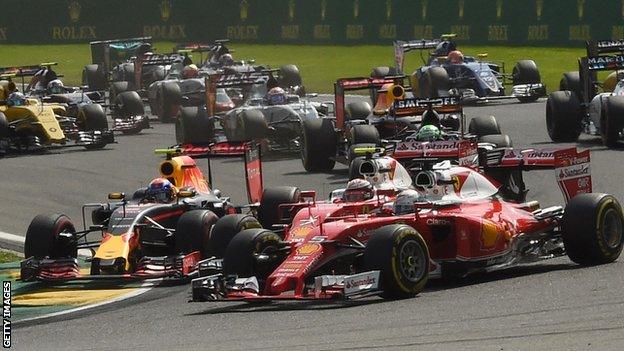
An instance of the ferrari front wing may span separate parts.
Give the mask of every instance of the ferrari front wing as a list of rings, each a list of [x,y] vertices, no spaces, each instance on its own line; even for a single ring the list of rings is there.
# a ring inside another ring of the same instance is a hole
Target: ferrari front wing
[[[279,295],[268,295],[262,293],[258,279],[254,276],[246,278],[240,278],[236,276],[225,276],[221,273],[211,275],[193,279],[191,285],[193,302],[214,301],[246,301],[250,302],[257,301],[284,300],[343,300],[360,298],[381,293],[379,283],[380,271],[369,271],[350,275],[324,275],[315,277],[313,285],[306,287],[303,292],[290,291]]]

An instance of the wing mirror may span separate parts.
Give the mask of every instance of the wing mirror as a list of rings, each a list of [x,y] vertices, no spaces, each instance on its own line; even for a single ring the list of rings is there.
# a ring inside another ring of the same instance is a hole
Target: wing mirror
[[[125,193],[121,192],[112,192],[108,194],[108,199],[111,200],[124,200],[125,198]]]
[[[196,195],[196,192],[192,190],[180,190],[177,195],[179,199],[180,198],[188,198],[192,197]]]

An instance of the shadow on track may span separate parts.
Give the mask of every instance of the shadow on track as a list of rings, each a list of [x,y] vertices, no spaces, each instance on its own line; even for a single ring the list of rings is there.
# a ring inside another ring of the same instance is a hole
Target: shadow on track
[[[249,302],[217,302],[220,304],[227,303],[227,306],[216,307],[207,309],[193,313],[186,314],[186,316],[209,315],[217,314],[234,313],[262,312],[283,311],[312,311],[351,308],[385,302],[380,298],[373,297],[360,300],[338,300],[334,301],[320,300],[285,301]]]

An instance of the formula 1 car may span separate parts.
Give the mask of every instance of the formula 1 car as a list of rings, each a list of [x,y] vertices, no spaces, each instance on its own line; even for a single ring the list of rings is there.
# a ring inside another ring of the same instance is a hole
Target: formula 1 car
[[[608,147],[615,147],[623,139],[622,134],[624,127],[624,80],[617,77],[620,71],[624,66],[624,40],[595,40],[586,42],[587,56],[579,59],[579,72],[565,72],[560,84],[560,91],[552,92],[548,98],[546,108],[546,122],[548,134],[553,142],[573,142],[577,140],[581,132],[591,135],[597,135],[601,136],[603,144]],[[598,82],[597,71],[614,70],[603,83]]]
[[[311,172],[332,170],[336,161],[348,165],[354,158],[353,150],[357,148],[393,144],[412,134],[424,125],[431,124],[443,129],[447,134],[462,138],[465,131],[465,116],[463,112],[463,99],[455,97],[431,99],[406,98],[405,88],[400,84],[404,76],[395,76],[382,78],[344,78],[337,80],[334,86],[334,117],[305,120],[303,124],[303,142],[301,150],[301,157],[304,168]],[[470,123],[468,131],[480,138],[490,135],[501,135],[500,127],[493,116],[473,118]],[[362,101],[345,104],[345,91],[373,89],[377,95],[375,108],[371,109],[367,102]],[[505,137],[487,138],[489,142],[504,142],[498,146],[510,146],[510,141]]]
[[[457,46],[453,39],[455,34],[445,34],[438,40],[424,39],[407,41],[394,41],[395,67],[377,67],[372,70],[371,77],[380,78],[390,75],[403,75],[404,53],[420,49],[423,65],[410,75],[410,81],[414,96],[424,98],[445,97],[451,95],[459,96],[474,102],[484,102],[503,99],[517,99],[521,102],[532,102],[547,94],[545,87],[541,82],[540,74],[536,64],[533,60],[521,60],[516,63],[511,74],[506,73],[504,63],[498,63],[483,61],[488,54],[479,54],[477,58],[466,56],[457,51]],[[459,53],[457,62],[449,60],[447,55]],[[505,86],[513,84],[511,95],[506,95]],[[430,52],[427,60],[422,54],[422,50],[436,49]],[[375,104],[374,95],[370,95]]]
[[[24,66],[9,68],[16,70],[16,76],[22,77],[34,76],[28,86],[32,89],[24,92],[29,96],[37,98],[47,104],[59,104],[65,108],[64,117],[78,118],[83,111],[92,115],[98,115],[100,119],[106,119],[106,111],[102,106],[110,108],[113,124],[112,131],[120,131],[125,134],[138,134],[144,129],[149,127],[149,121],[142,104],[141,98],[134,92],[124,92],[115,97],[112,105],[105,104],[104,93],[96,91],[85,91],[83,87],[66,87],[60,79],[63,75],[59,75],[51,68],[58,64],[55,62],[43,63],[39,66]],[[22,85],[26,91],[26,85],[22,81]]]
[[[92,63],[84,67],[82,74],[82,83],[91,91],[104,91],[108,89],[110,82],[135,82],[135,75],[133,58],[139,57],[148,52],[152,51],[152,37],[137,37],[139,38],[119,39],[100,41],[95,41],[90,43]]]
[[[202,262],[206,275],[192,281],[193,301],[243,300],[248,302],[275,300],[321,300],[350,299],[373,295],[389,298],[405,298],[414,296],[423,290],[429,278],[441,277],[454,278],[478,271],[490,271],[565,255],[578,264],[589,265],[608,263],[617,259],[622,251],[624,219],[621,206],[612,195],[592,193],[588,151],[578,152],[574,148],[558,150],[520,150],[509,148],[478,151],[476,143],[461,141],[452,148],[442,140],[444,148],[432,143],[405,142],[394,151],[395,162],[421,163],[424,167],[414,173],[414,190],[407,190],[388,201],[383,198],[386,192],[381,190],[370,200],[344,204],[341,199],[317,201],[314,191],[302,192],[306,197],[297,203],[282,206],[281,216],[292,216],[282,235],[267,229],[242,230],[230,242],[221,265]],[[499,184],[487,176],[489,170],[505,170],[554,169],[557,181],[565,196],[567,205],[543,208],[535,201],[520,203],[499,196]],[[382,172],[393,172],[373,157],[360,165],[360,173],[368,178]],[[461,165],[454,165],[448,160],[438,163],[437,156],[453,156]],[[214,274],[220,265],[223,272]]]
[[[253,61],[232,61],[228,64],[207,60],[199,69],[198,77],[184,79],[181,75],[181,69],[171,71],[165,80],[152,83],[148,89],[148,94],[150,105],[158,114],[161,121],[173,121],[179,111],[179,106],[200,106],[205,104],[205,93],[204,77],[220,75],[227,76],[237,76],[255,73],[265,74],[268,83],[269,77],[267,73],[271,73],[272,84],[283,88],[293,95],[304,97],[305,93],[299,69],[294,65],[285,65],[276,70],[271,70],[261,65],[252,65]],[[268,90],[265,82],[259,82],[254,85],[249,85],[245,88],[231,84],[228,88],[218,92],[217,108],[220,112],[224,112],[247,103],[256,103],[258,98],[265,97]]]
[[[206,89],[202,92],[204,96],[205,106],[197,107],[181,107],[179,116],[176,120],[176,134],[178,143],[210,143],[220,137],[232,142],[262,139],[263,151],[299,151],[302,122],[318,119],[327,112],[327,104],[312,102],[295,94],[288,94],[283,90],[282,99],[279,103],[268,101],[266,92],[279,84],[273,74],[278,70],[264,70],[264,71],[224,75],[218,74],[207,76],[203,85]],[[222,112],[218,105],[220,90],[240,89],[245,97],[246,103],[227,112]],[[221,130],[214,129],[216,121],[221,126]],[[216,135],[220,131],[224,133],[220,136]]]
[[[89,108],[81,108],[75,117],[68,116],[65,106],[43,104],[37,99],[21,97],[11,98],[12,93],[18,90],[12,79],[14,74],[4,75],[0,76],[0,156],[13,152],[39,152],[51,147],[83,146],[87,149],[99,149],[114,141],[113,133],[109,130],[106,115],[99,113]],[[7,68],[1,68],[0,72],[7,71]]]
[[[198,149],[188,145],[183,148],[156,150],[167,155],[167,159],[159,165],[159,174],[179,189],[165,199],[155,196],[146,188],[138,189],[129,200],[123,193],[112,193],[107,197],[115,202],[104,204],[84,204],[83,209],[83,230],[78,230],[67,216],[60,214],[35,216],[27,231],[24,250],[25,259],[21,264],[21,279],[25,281],[31,280],[60,281],[82,279],[132,279],[161,277],[186,278],[195,272],[200,259],[212,256],[212,249],[227,245],[230,236],[244,228],[261,227],[251,215],[236,214],[239,210],[218,190],[211,188],[212,173],[209,161],[209,176],[207,180],[193,158],[227,157],[244,157],[247,188],[250,202],[258,202],[262,187],[261,168],[258,149],[255,143],[244,143],[236,144],[220,143]],[[77,257],[77,249],[95,249],[90,266],[90,275],[80,275]],[[92,224],[87,227],[84,211],[92,208]],[[101,233],[101,240],[88,241],[88,233]],[[220,233],[210,235],[212,230]]]

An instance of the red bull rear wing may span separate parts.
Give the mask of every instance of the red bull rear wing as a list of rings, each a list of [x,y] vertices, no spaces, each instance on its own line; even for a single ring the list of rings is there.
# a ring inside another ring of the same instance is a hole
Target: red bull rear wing
[[[440,97],[442,98],[428,99],[407,98],[400,100],[395,100],[393,107],[394,115],[398,116],[417,115],[421,115],[431,106],[432,109],[439,113],[461,113],[463,109],[459,99],[455,97]]]
[[[345,114],[345,92],[350,91],[372,89],[379,89],[386,84],[400,84],[406,76],[392,76],[394,77],[377,78],[363,77],[341,78],[337,80],[334,84],[335,111],[336,121],[336,126],[340,129],[344,128]]]
[[[262,196],[263,188],[263,183],[261,157],[261,152],[257,142],[220,142],[207,145],[184,144],[165,149],[158,149],[154,151],[159,154],[164,154],[168,157],[175,155],[185,155],[197,159],[204,158],[208,160],[208,169],[209,183],[212,187],[212,168],[210,162],[210,158],[229,157],[239,157],[243,158],[245,166],[245,178],[249,203],[259,203]]]

